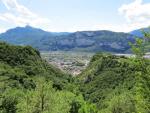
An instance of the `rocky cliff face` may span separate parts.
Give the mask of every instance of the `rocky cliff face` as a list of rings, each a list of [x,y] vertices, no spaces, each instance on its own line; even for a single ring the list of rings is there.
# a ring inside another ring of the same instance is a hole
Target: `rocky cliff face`
[[[1,41],[5,41],[13,44],[20,45],[30,45],[42,51],[55,51],[59,50],[64,51],[64,50],[71,51],[87,51],[98,52],[96,51],[123,53],[127,52],[129,49],[128,41],[134,41],[134,37],[131,35],[126,33],[122,33],[107,31],[83,31],[71,33],[57,33],[47,32],[40,29],[35,28],[28,26],[25,27],[19,27],[12,29],[11,29],[4,33],[0,34],[0,39]]]

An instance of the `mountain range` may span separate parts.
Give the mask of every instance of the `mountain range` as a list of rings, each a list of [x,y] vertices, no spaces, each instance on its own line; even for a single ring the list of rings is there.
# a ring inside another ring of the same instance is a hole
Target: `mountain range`
[[[24,27],[18,27],[11,29],[7,30],[5,33],[1,33],[0,36],[0,40],[3,41],[13,44],[18,45],[29,45],[41,51],[78,51],[97,52],[103,52],[122,53],[129,53],[130,51],[130,47],[128,44],[128,42],[133,42],[135,38],[134,35],[138,35],[139,34],[139,30],[134,31],[130,33],[116,32],[109,31],[105,30],[97,31],[79,31],[71,33],[65,32],[48,32],[41,29],[30,27],[32,26],[26,26]]]
[[[149,28],[141,28],[143,29],[138,29],[130,32],[130,34],[131,34],[137,37],[143,37],[143,33],[141,32],[145,31],[146,31],[146,32],[150,30]]]

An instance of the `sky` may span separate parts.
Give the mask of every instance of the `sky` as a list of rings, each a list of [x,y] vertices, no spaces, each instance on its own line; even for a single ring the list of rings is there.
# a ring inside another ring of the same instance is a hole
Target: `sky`
[[[58,32],[72,32],[76,31],[99,30],[109,30],[119,32],[129,32],[133,30],[141,28],[150,26],[150,0],[0,0],[0,32],[3,32],[11,28],[13,28],[19,26],[23,27],[27,25],[43,29],[47,31]]]

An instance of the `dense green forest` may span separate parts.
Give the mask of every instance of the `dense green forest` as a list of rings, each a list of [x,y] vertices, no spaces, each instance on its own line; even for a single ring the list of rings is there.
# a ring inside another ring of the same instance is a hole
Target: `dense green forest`
[[[80,89],[84,96],[86,100],[96,104],[101,113],[148,113],[150,112],[149,107],[150,109],[150,96],[149,98],[150,92],[150,71],[149,73],[150,67],[150,61],[148,60],[144,61],[144,63],[139,60],[132,58],[134,59],[129,59],[125,57],[121,57],[110,55],[102,54],[98,54],[93,57],[93,58],[88,68],[78,77],[83,81],[81,86]]]
[[[79,93],[77,88],[75,85],[74,78],[71,78],[73,77],[62,72],[58,69],[48,64],[44,61],[41,59],[40,54],[38,51],[30,47],[13,46],[5,43],[0,43],[0,113],[61,113],[73,113],[96,112],[96,106],[85,101],[84,100],[83,96]]]
[[[36,50],[29,46],[15,46],[11,45],[1,42],[0,45],[0,113],[149,113],[150,111],[150,60],[143,57],[149,49],[149,33],[144,33],[145,40],[137,39],[134,44],[130,43],[132,50],[135,55],[135,57],[128,58],[123,56],[117,56],[109,54],[103,53],[98,53],[92,58],[90,63],[86,69],[77,77],[73,77],[65,73],[53,66],[49,64],[41,58],[39,51]]]

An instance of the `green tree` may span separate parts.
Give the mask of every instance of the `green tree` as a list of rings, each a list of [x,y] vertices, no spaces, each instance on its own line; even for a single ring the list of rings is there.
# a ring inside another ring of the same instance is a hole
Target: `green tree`
[[[135,43],[131,43],[131,41],[129,44],[131,47],[132,52],[136,55],[137,58],[141,58],[142,57],[148,52],[149,52],[150,48],[150,30],[146,31],[142,30],[141,33],[142,31],[143,37],[144,38],[136,37]]]
[[[96,107],[95,104],[89,103],[85,101],[82,95],[80,95],[75,98],[74,99],[71,104],[71,106],[70,113],[97,113],[98,112]]]
[[[1,98],[1,102],[0,109],[2,113],[17,113],[17,107],[18,101],[22,95],[22,92],[18,91],[20,90],[14,89],[8,89],[2,94]]]
[[[142,31],[143,33],[143,37],[142,39],[138,38],[137,38],[135,43],[133,44],[130,43],[132,51],[136,56],[136,58],[132,60],[134,65],[136,66],[137,70],[135,72],[135,88],[134,86],[135,97],[136,105],[135,103],[136,109],[138,112],[139,113],[149,113],[150,111],[149,107],[150,109],[149,97],[150,93],[149,82],[144,83],[144,81],[149,81],[150,76],[149,69],[150,69],[149,66],[150,62],[149,59],[144,58],[147,52],[149,52],[150,48],[150,31]],[[147,80],[145,79],[146,77],[147,79]]]
[[[26,91],[22,99],[21,98],[17,106],[18,110],[17,112],[20,113],[58,113],[62,112],[65,113],[69,113],[70,108],[70,104],[73,97],[74,99],[74,94],[71,93],[66,91],[57,91],[53,88],[52,87],[52,82],[48,81],[47,81],[44,79],[40,78],[36,83],[36,87],[35,90],[30,90]]]

